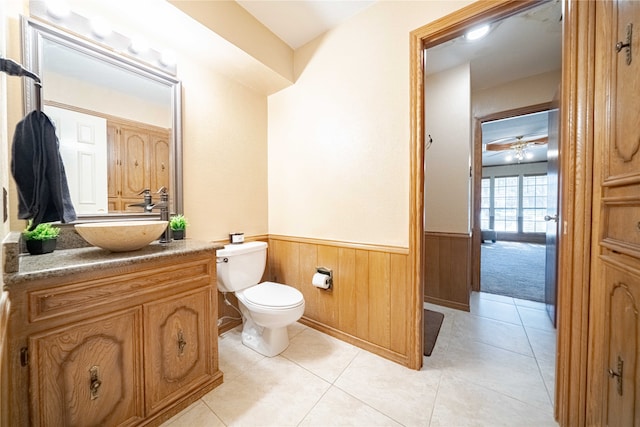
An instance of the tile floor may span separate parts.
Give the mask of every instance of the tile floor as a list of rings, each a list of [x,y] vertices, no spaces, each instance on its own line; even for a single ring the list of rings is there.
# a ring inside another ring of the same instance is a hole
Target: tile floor
[[[424,307],[446,314],[432,357],[425,357],[422,371],[411,370],[297,323],[289,328],[290,346],[279,357],[267,358],[241,345],[239,328],[221,335],[219,343],[220,367],[224,374],[223,384],[165,423],[163,427],[246,426],[508,426],[556,426],[553,416],[555,333],[542,304],[484,293],[473,293],[470,313],[428,304]]]

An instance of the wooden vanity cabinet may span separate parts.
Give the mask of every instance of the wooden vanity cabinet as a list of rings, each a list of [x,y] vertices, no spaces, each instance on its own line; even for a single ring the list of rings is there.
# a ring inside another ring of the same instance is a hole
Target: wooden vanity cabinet
[[[196,254],[182,254],[115,267],[93,268],[73,275],[35,280],[10,287],[9,349],[3,364],[3,389],[8,390],[9,402],[2,402],[2,426],[65,426],[107,425],[112,426],[159,425],[221,383],[223,374],[218,370],[215,252],[207,250]]]

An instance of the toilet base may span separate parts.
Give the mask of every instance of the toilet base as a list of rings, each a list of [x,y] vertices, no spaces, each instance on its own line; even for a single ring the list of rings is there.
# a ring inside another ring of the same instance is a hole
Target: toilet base
[[[263,355],[269,357],[273,357],[279,354],[287,348],[289,344],[289,340],[287,327],[273,328],[265,328],[256,324],[249,318],[245,316],[242,333],[242,343],[246,346]]]

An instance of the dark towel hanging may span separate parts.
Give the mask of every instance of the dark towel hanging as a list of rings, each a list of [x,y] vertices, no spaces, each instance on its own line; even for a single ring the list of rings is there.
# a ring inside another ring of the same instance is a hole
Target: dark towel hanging
[[[59,144],[53,123],[42,111],[32,111],[17,125],[13,141],[12,150],[11,171],[17,185],[19,198],[18,219],[32,219],[31,229],[35,228],[39,223],[60,221],[64,223],[74,221],[77,217],[71,200],[65,170],[59,150]]]

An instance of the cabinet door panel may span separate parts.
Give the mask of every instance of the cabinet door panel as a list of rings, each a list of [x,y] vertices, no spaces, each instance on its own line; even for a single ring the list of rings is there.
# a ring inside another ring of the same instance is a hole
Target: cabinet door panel
[[[630,63],[627,59],[627,48],[622,48],[619,53],[612,49],[611,75],[611,82],[610,113],[612,125],[609,138],[611,142],[608,147],[609,160],[607,178],[622,178],[633,179],[636,183],[640,178],[640,120],[638,114],[640,107],[640,63],[636,53],[640,45],[637,34],[640,28],[640,5],[634,1],[615,1],[612,16],[611,35],[609,46],[614,47],[618,41],[626,42],[628,32],[631,32],[632,55]]]
[[[216,338],[211,336],[211,292],[208,288],[191,294],[183,295],[145,305],[145,345],[147,349],[145,363],[146,398],[147,410],[151,413],[159,407],[166,404],[184,392],[180,389],[195,387],[209,379],[213,372],[213,357],[210,340]]]
[[[172,192],[171,192],[169,166],[170,154],[169,135],[151,134],[151,155],[152,159],[151,166],[151,188],[153,192],[164,186],[171,196]]]
[[[33,354],[30,375],[32,386],[31,400],[32,420],[35,425],[64,426],[118,425],[135,423],[144,416],[142,404],[142,378],[139,372],[141,349],[141,309],[133,309],[116,315],[106,316],[90,322],[61,328],[31,337],[29,341]]]
[[[122,168],[123,179],[122,184],[122,197],[137,197],[144,189],[149,188],[149,164],[148,153],[149,135],[133,129],[122,128],[122,138],[123,144],[121,148]]]
[[[605,270],[605,279],[607,295],[606,300],[606,324],[605,329],[608,354],[605,354],[606,364],[604,373],[607,377],[606,404],[607,410],[606,426],[623,426],[640,425],[640,317],[638,303],[640,299],[640,278],[607,264]]]

